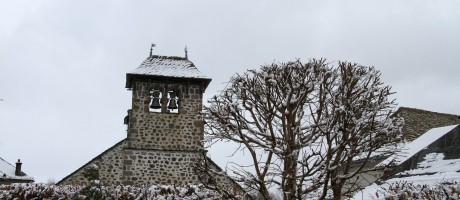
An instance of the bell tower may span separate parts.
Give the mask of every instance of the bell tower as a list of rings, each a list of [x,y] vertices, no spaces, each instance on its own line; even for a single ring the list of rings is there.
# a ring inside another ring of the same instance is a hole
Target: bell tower
[[[203,75],[187,57],[187,52],[185,48],[185,57],[152,55],[153,44],[149,56],[134,70],[126,74],[126,88],[132,92],[132,106],[123,122],[128,125],[127,137],[98,155],[78,169],[58,182],[59,185],[89,183],[84,170],[97,168],[102,184],[115,185],[119,184],[128,185],[171,185],[180,186],[200,184],[199,174],[194,169],[194,165],[199,161],[208,161],[211,168],[222,171],[212,160],[204,155],[204,147],[202,143],[204,136],[204,124],[199,114],[202,108],[203,93],[211,81],[211,79]],[[216,176],[217,184],[224,186],[234,188],[238,191],[242,191],[241,187],[232,180],[225,176]]]
[[[203,121],[199,118],[199,114],[202,109],[203,94],[211,79],[203,75],[187,57],[180,57],[152,55],[152,48],[149,57],[138,67],[126,75],[126,88],[132,92],[132,107],[128,112],[128,116],[125,121],[128,125],[127,138],[123,148],[123,183],[128,184],[138,183],[175,184],[197,183],[196,177],[191,170],[190,164],[200,156],[203,149],[202,141],[204,136],[204,130]]]

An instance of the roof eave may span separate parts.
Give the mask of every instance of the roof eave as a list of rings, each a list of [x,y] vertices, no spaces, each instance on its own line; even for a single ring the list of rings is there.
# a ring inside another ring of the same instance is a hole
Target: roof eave
[[[203,77],[179,77],[161,76],[155,75],[141,74],[137,74],[127,73],[126,76],[126,83],[125,88],[132,89],[133,86],[132,86],[134,79],[141,77],[147,77],[151,79],[155,79],[159,81],[166,80],[171,80],[177,82],[183,81],[186,82],[188,81],[193,82],[200,82],[204,83],[204,89],[206,89],[212,80],[211,78]]]

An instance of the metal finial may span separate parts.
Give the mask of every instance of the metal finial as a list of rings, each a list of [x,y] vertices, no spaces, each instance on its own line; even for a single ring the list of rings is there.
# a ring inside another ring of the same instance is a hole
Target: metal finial
[[[188,49],[186,45],[184,49],[185,53],[185,59],[188,59]]]
[[[150,56],[151,58],[152,54],[153,47],[156,47],[156,44],[152,43],[151,45],[150,52]]]

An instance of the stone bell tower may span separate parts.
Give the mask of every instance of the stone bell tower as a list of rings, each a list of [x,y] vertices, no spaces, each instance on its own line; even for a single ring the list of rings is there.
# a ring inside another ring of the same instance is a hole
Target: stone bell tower
[[[198,116],[202,108],[202,102],[203,94],[211,79],[203,75],[187,57],[176,57],[152,55],[152,48],[149,57],[138,67],[126,75],[126,88],[132,91],[132,107],[128,112],[128,135],[124,146],[123,183],[127,184],[140,183],[175,184],[198,183],[197,177],[193,174],[191,165],[198,157],[202,156],[204,131],[203,120]]]
[[[132,92],[132,108],[128,110],[128,115],[124,121],[128,126],[127,138],[121,141],[95,157],[78,169],[57,183],[61,185],[85,183],[89,182],[85,175],[84,170],[97,166],[101,181],[105,184],[146,185],[183,185],[200,183],[198,176],[192,166],[200,159],[208,159],[214,168],[221,169],[203,154],[203,148],[204,126],[199,114],[202,108],[203,93],[212,79],[203,75],[187,57],[187,51],[184,57],[176,57],[152,55],[152,48],[150,54],[137,68],[126,74],[126,88]]]

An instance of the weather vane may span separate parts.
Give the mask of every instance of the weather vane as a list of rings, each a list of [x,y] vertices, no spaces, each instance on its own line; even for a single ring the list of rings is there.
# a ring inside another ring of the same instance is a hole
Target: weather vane
[[[153,47],[156,47],[156,44],[152,43],[151,45],[150,52],[150,56],[151,58],[152,54]]]
[[[188,59],[188,49],[186,45],[184,49],[185,53],[185,59]]]

